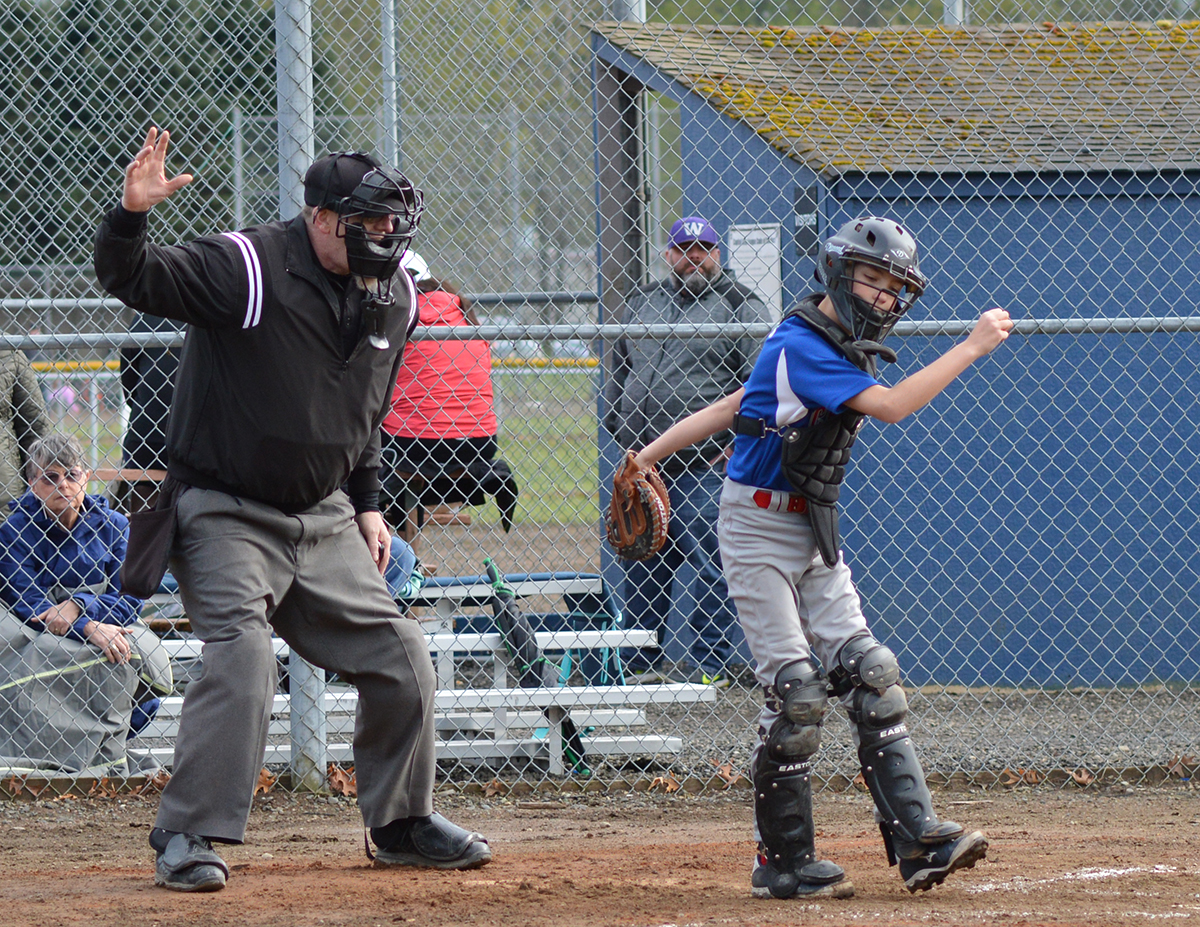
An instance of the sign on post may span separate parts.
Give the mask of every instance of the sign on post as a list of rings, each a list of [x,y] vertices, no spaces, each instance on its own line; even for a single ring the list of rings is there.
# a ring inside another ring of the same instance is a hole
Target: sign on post
[[[729,230],[726,264],[735,274],[738,281],[750,287],[772,311],[774,322],[782,318],[783,293],[781,273],[781,260],[780,223],[733,225]]]

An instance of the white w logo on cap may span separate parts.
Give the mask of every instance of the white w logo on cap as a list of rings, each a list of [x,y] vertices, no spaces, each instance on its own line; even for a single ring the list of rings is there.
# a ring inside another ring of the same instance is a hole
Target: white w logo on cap
[[[703,232],[705,227],[703,223],[699,222],[689,222],[684,224],[684,229],[686,233],[694,238],[698,238]]]

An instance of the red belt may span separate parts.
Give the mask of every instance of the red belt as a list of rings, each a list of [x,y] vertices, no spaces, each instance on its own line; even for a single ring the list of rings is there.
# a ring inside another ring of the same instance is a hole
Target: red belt
[[[807,509],[807,500],[801,495],[789,494],[787,503],[786,511],[792,513],[804,513]],[[768,509],[772,507],[773,492],[765,490],[756,490],[753,494],[753,500],[758,507]]]

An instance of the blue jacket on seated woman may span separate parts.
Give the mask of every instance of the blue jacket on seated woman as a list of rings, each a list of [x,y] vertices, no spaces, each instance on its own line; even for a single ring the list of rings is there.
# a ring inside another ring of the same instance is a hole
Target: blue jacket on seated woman
[[[0,527],[0,598],[25,623],[54,605],[71,598],[83,611],[67,636],[83,642],[83,629],[89,621],[125,626],[135,622],[144,604],[141,599],[119,593],[119,570],[126,553],[128,526],[126,517],[111,509],[104,497],[87,494],[78,519],[69,532],[62,527],[31,491],[9,504],[12,513]]]

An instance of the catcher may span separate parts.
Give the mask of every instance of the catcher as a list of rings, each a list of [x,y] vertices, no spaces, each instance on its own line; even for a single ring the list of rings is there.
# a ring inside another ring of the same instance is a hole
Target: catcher
[[[895,423],[926,405],[970,365],[1003,343],[1014,325],[1003,308],[985,311],[969,336],[932,363],[890,388],[875,380],[876,358],[897,359],[882,342],[926,286],[913,236],[893,220],[867,216],[849,222],[821,246],[816,274],[825,291],[802,298],[768,339],[744,388],[684,419],[631,459],[641,469],[707,435],[732,427],[736,435],[722,495],[718,531],[726,578],[766,696],[758,727],[759,741],[751,757],[758,850],[751,881],[754,896],[781,898],[853,895],[842,868],[815,855],[810,773],[830,695],[837,696],[846,709],[888,857],[911,892],[928,889],[986,856],[986,836],[938,818],[905,722],[908,707],[895,654],[872,636],[840,547],[836,507],[838,492],[855,438],[866,417]]]

